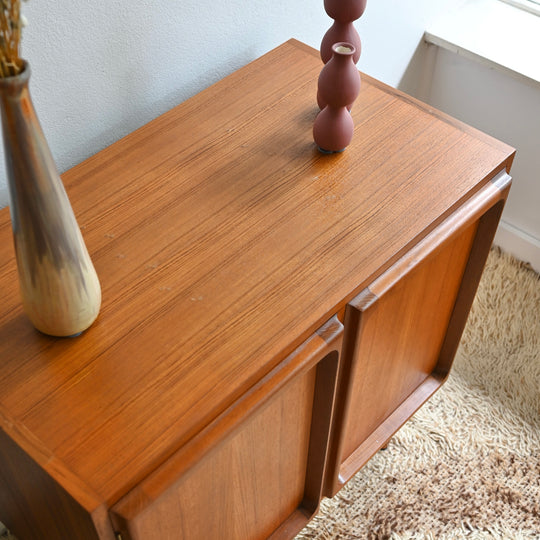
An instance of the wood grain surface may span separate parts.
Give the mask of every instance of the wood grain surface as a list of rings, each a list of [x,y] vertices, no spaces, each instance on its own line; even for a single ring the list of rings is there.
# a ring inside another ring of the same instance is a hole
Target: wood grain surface
[[[434,372],[474,237],[476,226],[471,226],[445,246],[443,251],[433,253],[388,290],[377,290],[376,283],[368,289],[378,298],[365,309],[353,300],[349,306],[360,313],[358,325],[349,325],[349,330],[354,338],[353,349],[350,353],[354,365],[351,377],[351,399],[344,429],[343,460],[348,459],[382,423]]]
[[[176,540],[184,539],[215,538],[226,540],[277,538],[293,526],[299,531],[318,509],[322,493],[343,327],[337,318],[333,318],[283,361],[284,368],[274,370],[205,430],[111,508],[111,515],[115,530],[125,539],[142,540],[153,538]]]
[[[113,504],[223,412],[387,268],[512,161],[514,150],[365,76],[354,110],[355,135],[345,153],[329,156],[318,154],[310,134],[317,109],[315,98],[321,64],[316,52],[291,40],[65,173],[63,179],[102,286],[103,301],[100,316],[90,329],[77,339],[54,339],[38,334],[24,317],[20,304],[8,209],[0,213],[0,427],[87,510]]]

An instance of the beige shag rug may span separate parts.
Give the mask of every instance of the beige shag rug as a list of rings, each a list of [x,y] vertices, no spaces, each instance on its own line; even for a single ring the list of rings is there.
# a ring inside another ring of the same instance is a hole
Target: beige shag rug
[[[449,379],[441,389],[392,439],[387,449],[379,452],[333,499],[323,501],[320,512],[298,536],[296,540],[363,539],[383,540],[540,539],[540,276],[524,265],[496,249],[492,249]]]

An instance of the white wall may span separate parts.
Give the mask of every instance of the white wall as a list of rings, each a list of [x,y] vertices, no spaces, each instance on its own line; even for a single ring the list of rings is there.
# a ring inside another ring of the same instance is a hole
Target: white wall
[[[58,167],[62,172],[236,69],[292,37],[317,48],[331,21],[323,10],[323,0],[261,0],[216,2],[207,0],[92,0],[76,0],[53,2],[31,0],[22,4],[29,23],[23,34],[23,56],[31,63],[32,73],[30,87],[36,109]],[[356,24],[363,40],[363,52],[359,64],[360,69],[395,87],[401,80],[429,22],[455,1],[439,0],[368,0],[366,12]],[[8,203],[3,158],[0,154],[0,208]]]

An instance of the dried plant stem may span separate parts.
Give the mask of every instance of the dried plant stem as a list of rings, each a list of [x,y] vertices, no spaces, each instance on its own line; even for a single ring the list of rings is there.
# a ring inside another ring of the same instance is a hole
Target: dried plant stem
[[[19,48],[21,33],[20,0],[0,0],[0,77],[7,77],[17,75],[22,69],[23,62],[19,56]]]

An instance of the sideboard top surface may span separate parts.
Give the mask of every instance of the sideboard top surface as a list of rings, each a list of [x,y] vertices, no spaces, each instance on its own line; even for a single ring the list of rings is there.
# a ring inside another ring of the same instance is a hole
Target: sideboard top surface
[[[315,149],[311,132],[316,112],[316,84],[322,65],[315,51],[292,39],[65,173],[62,177],[102,284],[103,302],[99,318],[87,332],[75,339],[52,339],[36,332],[25,317],[20,304],[8,209],[0,211],[0,426],[61,483],[70,484],[82,505],[112,504],[227,407],[399,257],[512,160],[514,150],[366,76],[354,107],[355,133],[351,146],[343,154],[322,155]]]

